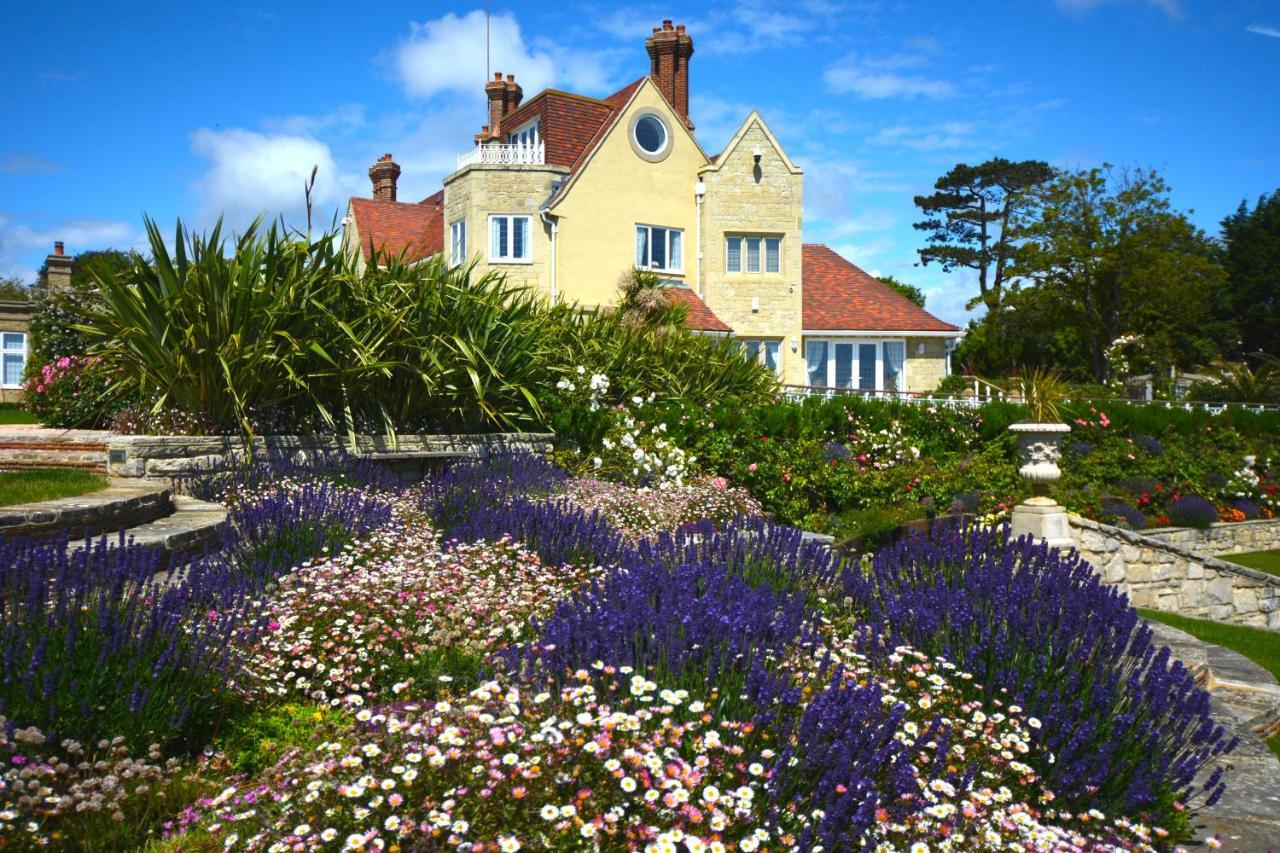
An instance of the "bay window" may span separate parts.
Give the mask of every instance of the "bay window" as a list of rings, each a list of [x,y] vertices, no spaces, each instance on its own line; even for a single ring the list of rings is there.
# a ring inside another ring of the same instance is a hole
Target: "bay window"
[[[809,386],[859,390],[863,392],[899,393],[905,391],[905,342],[901,340],[870,340],[857,338],[807,339],[804,345]]]
[[[489,249],[489,261],[495,263],[528,263],[532,261],[530,237],[530,216],[523,215],[490,214],[489,219],[490,232]]]
[[[638,268],[677,273],[682,272],[682,239],[683,233],[681,229],[644,225],[636,225],[636,264]]]

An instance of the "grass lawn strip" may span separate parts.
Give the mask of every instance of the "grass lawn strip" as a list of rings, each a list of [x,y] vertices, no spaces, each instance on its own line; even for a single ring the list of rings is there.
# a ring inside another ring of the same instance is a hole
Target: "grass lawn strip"
[[[1270,574],[1280,576],[1280,549],[1279,550],[1265,551],[1223,555],[1218,558],[1220,559]]]
[[[104,477],[89,472],[72,469],[34,469],[19,471],[0,471],[0,506],[6,506],[75,496],[103,489],[108,485]]]
[[[1280,681],[1280,632],[1228,624],[1182,616],[1154,610],[1139,609],[1139,613],[1145,618],[1163,623],[1183,631],[1205,642],[1221,646],[1243,655],[1269,671]],[[1280,734],[1266,740],[1267,745],[1280,757]]]

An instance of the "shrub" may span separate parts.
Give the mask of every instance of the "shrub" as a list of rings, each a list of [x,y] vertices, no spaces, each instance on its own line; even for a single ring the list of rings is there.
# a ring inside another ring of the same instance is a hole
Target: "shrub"
[[[1104,498],[1101,504],[1101,508],[1104,513],[1119,519],[1131,530],[1142,530],[1147,524],[1147,518],[1138,508],[1121,499],[1115,498]]]
[[[1133,439],[1135,445],[1145,451],[1149,457],[1158,457],[1163,455],[1165,451],[1164,444],[1157,439],[1144,435],[1136,435]]]
[[[1207,528],[1220,518],[1216,508],[1210,501],[1195,495],[1184,495],[1173,501],[1168,507],[1168,517],[1171,524],[1178,527]]]
[[[1245,498],[1237,498],[1231,502],[1231,506],[1242,513],[1246,520],[1254,520],[1262,518],[1263,514],[1261,508],[1257,503]]]
[[[105,415],[119,406],[121,397],[111,389],[112,375],[101,359],[81,356],[63,356],[36,369],[23,385],[23,405],[46,426],[64,428],[95,427],[100,425]]]
[[[1009,542],[1005,531],[972,528],[928,538],[920,537],[880,551],[866,573],[846,572],[846,590],[889,644],[906,644],[932,655],[943,656],[972,673],[988,699],[1017,704],[1044,723],[1035,733],[1036,745],[1054,758],[1035,766],[1058,796],[1078,808],[1094,807],[1126,813],[1149,809],[1166,822],[1178,822],[1172,804],[1199,789],[1211,803],[1221,792],[1221,772],[1216,772],[1197,790],[1196,775],[1210,760],[1233,747],[1209,715],[1209,697],[1180,662],[1171,662],[1168,649],[1154,647],[1151,634],[1118,591],[1104,585],[1087,563],[1025,539]]]

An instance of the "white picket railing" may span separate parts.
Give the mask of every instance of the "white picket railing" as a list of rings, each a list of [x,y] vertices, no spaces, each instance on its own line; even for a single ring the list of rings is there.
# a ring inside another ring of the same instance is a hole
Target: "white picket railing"
[[[545,143],[541,142],[531,144],[479,144],[473,149],[457,157],[457,165],[459,169],[469,165],[478,164],[507,165],[545,165]]]

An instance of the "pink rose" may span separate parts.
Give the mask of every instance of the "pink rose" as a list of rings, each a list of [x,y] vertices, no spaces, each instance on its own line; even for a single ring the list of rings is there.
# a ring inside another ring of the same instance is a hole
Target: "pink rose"
[[[747,469],[750,472],[755,472],[758,468],[757,463],[751,463]]]

